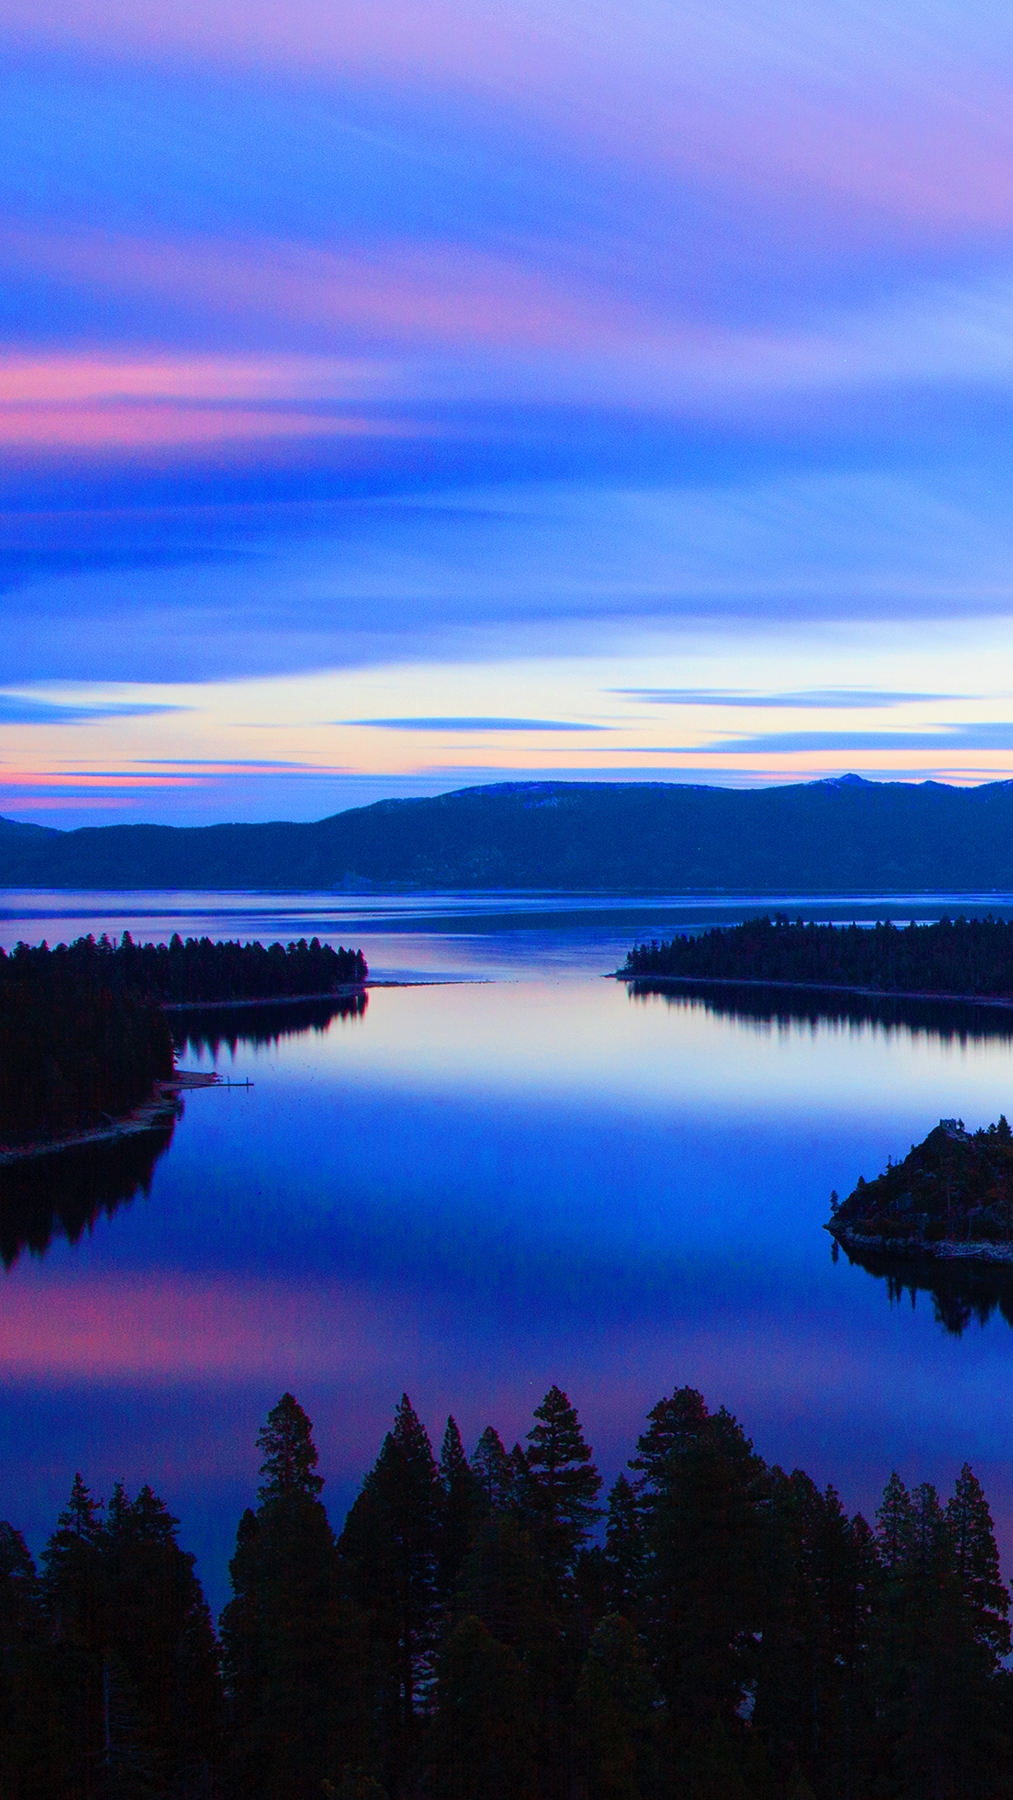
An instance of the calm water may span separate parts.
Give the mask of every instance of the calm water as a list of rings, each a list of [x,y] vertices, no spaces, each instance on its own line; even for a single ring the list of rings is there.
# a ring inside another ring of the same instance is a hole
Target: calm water
[[[712,1001],[635,994],[602,978],[635,936],[755,910],[747,902],[511,900],[228,896],[6,896],[0,938],[56,941],[90,929],[163,938],[174,930],[277,937],[314,932],[363,947],[376,974],[443,977],[440,984],[372,990],[364,1013],[209,1014],[190,1022],[181,1060],[255,1085],[193,1092],[170,1140],[60,1170],[53,1161],[28,1166],[3,1201],[1,1514],[25,1527],[37,1548],[79,1467],[97,1491],[150,1479],[177,1512],[217,1605],[239,1512],[256,1486],[255,1432],[266,1409],[288,1386],[314,1417],[333,1518],[339,1520],[406,1387],[436,1438],[452,1409],[470,1443],[491,1420],[511,1442],[552,1380],[572,1393],[606,1474],[621,1468],[650,1404],[687,1381],[740,1415],[763,1455],[837,1483],[849,1504],[870,1509],[890,1470],[949,1486],[965,1457],[978,1469],[1013,1553],[1013,1338],[1001,1290],[901,1293],[887,1276],[831,1260],[828,1195],[876,1172],[945,1114],[976,1125],[1013,1111],[1013,1017],[976,1009],[790,1017],[781,999],[749,992]],[[875,902],[820,903],[816,917],[882,916]],[[933,916],[924,898],[891,903],[896,917]]]

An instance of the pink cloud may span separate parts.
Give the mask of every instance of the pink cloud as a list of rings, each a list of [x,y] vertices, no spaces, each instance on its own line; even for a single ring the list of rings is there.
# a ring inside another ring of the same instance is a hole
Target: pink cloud
[[[889,22],[842,4],[823,12],[781,0],[762,15],[734,0],[667,11],[636,2],[581,10],[564,0],[538,7],[478,0],[374,0],[359,6],[312,0],[281,7],[269,0],[38,0],[6,0],[4,30],[30,42],[82,46],[104,53],[287,71],[320,86],[346,79],[461,96],[506,110],[522,129],[564,138],[618,159],[762,193],[767,205],[796,217],[817,205],[845,227],[874,232],[891,222],[933,232],[992,229],[1013,223],[1013,134],[1008,39],[954,10],[908,31],[902,15]]]
[[[0,239],[0,253],[11,267],[31,267],[35,274],[72,281],[99,292],[164,295],[174,302],[208,309],[220,319],[239,318],[277,327],[309,326],[321,331],[402,346],[589,347],[638,328],[637,313],[606,294],[583,293],[526,268],[520,261],[484,254],[454,243],[399,243],[326,251],[288,242],[237,242],[192,238],[174,240],[113,237],[97,232],[36,232],[9,228]],[[283,358],[267,364],[276,393]],[[233,358],[222,363],[234,385],[238,365]],[[196,372],[195,385],[207,391],[204,366]],[[165,367],[163,359],[154,359],[153,372]],[[382,376],[374,370],[373,385],[382,384]]]
[[[9,354],[0,358],[0,403],[4,406],[123,401],[262,402],[300,397],[343,399],[359,398],[383,388],[388,375],[383,365],[339,359],[288,355],[173,355],[163,352],[143,355],[98,351],[88,356],[73,352],[38,355]]]
[[[11,448],[136,449],[217,444],[302,437],[389,437],[402,434],[396,424],[346,417],[325,417],[309,412],[197,409],[168,406],[136,405],[7,407],[0,404],[0,442]]]

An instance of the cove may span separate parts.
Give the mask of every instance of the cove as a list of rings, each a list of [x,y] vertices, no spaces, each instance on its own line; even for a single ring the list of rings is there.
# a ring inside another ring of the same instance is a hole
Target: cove
[[[322,936],[363,947],[375,976],[439,983],[371,989],[364,1005],[180,1016],[179,1062],[254,1085],[193,1091],[149,1156],[33,1174],[14,1206],[5,1196],[0,1322],[0,1514],[24,1526],[37,1548],[79,1469],[98,1493],[149,1479],[177,1514],[215,1606],[223,1600],[236,1520],[255,1487],[257,1424],[286,1387],[312,1415],[332,1518],[339,1524],[406,1388],[435,1438],[452,1410],[470,1447],[490,1420],[512,1442],[552,1381],[571,1393],[607,1480],[623,1466],[650,1405],[686,1382],[738,1414],[764,1457],[837,1483],[848,1506],[872,1509],[891,1470],[949,1488],[966,1457],[985,1485],[1007,1553],[1013,1548],[1010,1300],[1004,1288],[935,1292],[927,1276],[832,1259],[828,1199],[903,1154],[943,1115],[985,1124],[1013,1103],[1013,1023],[987,1009],[792,1002],[783,994],[635,992],[609,979],[635,935],[714,918],[705,901],[547,897],[150,896],[7,896],[4,942],[128,928],[136,935]]]

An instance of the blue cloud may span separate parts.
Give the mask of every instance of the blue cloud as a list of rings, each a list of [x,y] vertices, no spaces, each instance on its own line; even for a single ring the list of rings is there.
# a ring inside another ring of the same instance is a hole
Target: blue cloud
[[[830,689],[795,691],[785,693],[711,689],[664,689],[620,688],[606,691],[615,694],[635,698],[651,704],[680,706],[731,707],[754,709],[856,710],[890,708],[916,702],[936,702],[970,698],[965,695],[860,689]]]
[[[905,751],[934,751],[944,758],[955,750],[1013,750],[1013,722],[988,722],[983,724],[957,724],[928,731],[843,732],[823,731],[770,733],[718,740],[702,746],[672,746],[656,753],[675,755],[747,754],[788,754],[800,752]]]
[[[19,725],[52,725],[85,723],[115,718],[139,718],[184,712],[192,709],[173,705],[133,703],[82,704],[53,702],[15,694],[0,693],[0,724]]]

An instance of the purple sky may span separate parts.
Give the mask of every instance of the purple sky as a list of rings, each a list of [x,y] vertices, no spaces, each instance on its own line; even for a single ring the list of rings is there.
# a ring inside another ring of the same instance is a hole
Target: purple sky
[[[6,0],[0,32],[2,631],[0,635],[0,812],[55,822],[321,815],[365,800],[517,774],[750,782],[842,771],[974,781],[1013,774],[1010,398],[1013,381],[1013,15],[1000,6],[793,4],[410,0],[364,4],[207,0]]]

